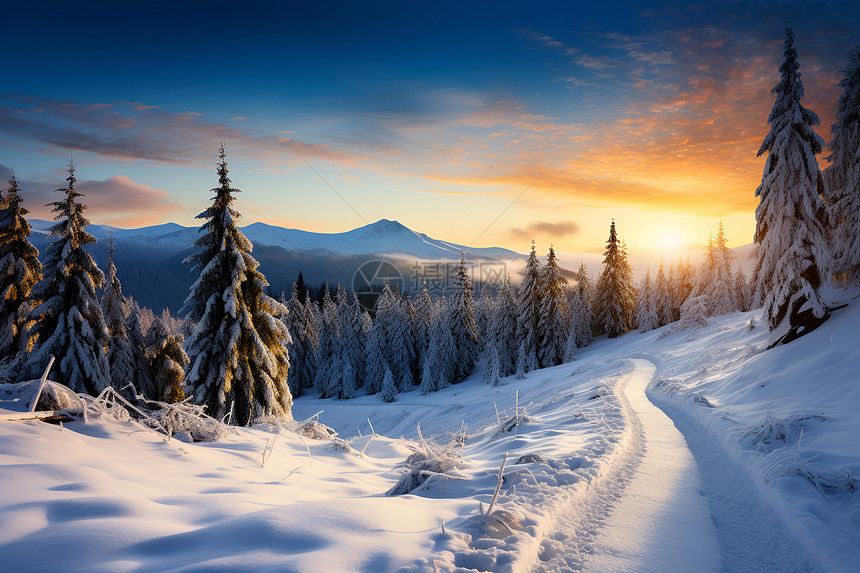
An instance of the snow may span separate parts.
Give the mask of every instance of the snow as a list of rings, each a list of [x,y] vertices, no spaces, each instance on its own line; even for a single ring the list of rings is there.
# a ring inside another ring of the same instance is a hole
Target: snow
[[[510,377],[500,386],[484,386],[480,368],[465,381],[422,397],[419,391],[403,393],[390,405],[371,395],[348,400],[297,398],[292,409],[296,420],[318,419],[338,432],[339,441],[306,439],[288,427],[245,427],[215,443],[167,440],[130,422],[72,422],[60,427],[37,421],[0,421],[0,560],[8,570],[135,571],[541,571],[590,570],[652,571],[777,570],[851,571],[860,556],[860,493],[829,488],[819,491],[798,469],[829,478],[860,474],[860,384],[860,304],[855,300],[815,331],[787,345],[764,352],[767,334],[760,310],[711,318],[708,326],[667,335],[665,328],[601,339],[578,351],[576,362],[528,373],[523,381]],[[433,448],[448,446],[463,463],[447,477],[432,476],[412,494],[385,496],[401,476],[402,465],[420,444],[419,432]],[[822,418],[799,416],[802,433],[755,448],[748,436],[768,415],[785,420],[802,411]],[[486,516],[504,454],[508,458],[493,515]],[[0,396],[0,409],[12,412],[23,407]]]

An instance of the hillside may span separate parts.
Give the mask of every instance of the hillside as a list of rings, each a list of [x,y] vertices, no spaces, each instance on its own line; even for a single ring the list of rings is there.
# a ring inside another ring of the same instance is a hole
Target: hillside
[[[347,401],[298,398],[292,411],[298,420],[315,417],[337,430],[342,441],[303,439],[286,427],[241,428],[217,443],[166,442],[132,423],[100,419],[54,426],[34,421],[0,421],[0,560],[13,570],[44,570],[61,562],[68,571],[160,570],[431,571],[626,570],[851,571],[860,557],[860,504],[853,476],[860,473],[858,364],[860,360],[860,308],[854,301],[814,332],[786,346],[765,352],[766,332],[757,311],[714,318],[706,328],[667,335],[666,328],[595,341],[571,363],[534,372],[501,386],[483,386],[480,371],[461,383],[427,396],[409,392],[390,405],[371,395]],[[421,436],[437,454],[445,443],[457,467],[431,479],[410,495],[385,496],[404,471],[403,464],[413,451],[426,452]],[[480,514],[490,506],[503,454],[508,457],[493,517]]]

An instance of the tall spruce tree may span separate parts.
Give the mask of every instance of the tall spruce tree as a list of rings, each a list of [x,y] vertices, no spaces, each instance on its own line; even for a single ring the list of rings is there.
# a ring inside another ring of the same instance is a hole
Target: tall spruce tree
[[[42,266],[40,262],[38,249],[29,241],[31,228],[25,217],[30,212],[21,206],[22,198],[19,192],[19,183],[13,172],[6,193],[0,204],[0,360],[15,356],[18,352],[31,350],[30,330],[34,323],[31,311],[37,300],[33,299],[33,289],[42,277]]]
[[[593,288],[585,265],[582,261],[575,277],[576,284],[573,290],[577,295],[569,298],[569,316],[571,331],[571,335],[575,337],[576,348],[582,348],[591,343],[593,339],[592,324],[594,320],[593,307]]]
[[[610,231],[603,263],[604,267],[597,284],[596,291],[596,328],[600,334],[607,333],[610,338],[617,337],[631,327],[633,310],[635,305],[635,288],[632,283],[633,277],[623,244],[618,238],[614,218],[610,226]]]
[[[828,185],[828,206],[834,226],[833,239],[835,271],[849,283],[860,284],[860,46],[849,52],[849,61],[840,84],[843,88],[836,115],[837,121],[830,127],[833,138],[829,146],[831,153],[826,159],[832,164],[824,171]]]
[[[291,339],[288,349],[291,364],[288,375],[288,384],[292,396],[299,396],[313,386],[313,377],[314,373],[313,364],[315,359],[313,347],[311,343],[307,315],[310,311],[300,299],[298,285],[295,281],[292,286],[291,296],[288,301],[281,301],[287,308],[288,314],[282,317]]]
[[[666,325],[674,321],[674,316],[673,299],[670,282],[666,277],[664,273],[664,267],[662,257],[660,263],[658,270],[653,286],[653,300],[657,322],[657,327]]]
[[[184,341],[183,336],[178,333],[172,333],[162,317],[156,317],[146,335],[146,355],[149,361],[149,368],[154,388],[153,392],[155,400],[171,403],[181,402],[185,397],[183,383],[185,374],[184,369],[189,363],[189,359],[182,346]]]
[[[650,269],[646,269],[646,274],[642,281],[637,301],[636,316],[636,320],[640,332],[648,332],[660,326],[658,315],[657,298],[658,294],[652,283],[650,276]]]
[[[711,307],[711,315],[724,315],[738,310],[735,286],[734,262],[735,256],[733,252],[727,245],[727,239],[722,221],[720,221],[716,238],[714,242],[714,277],[708,293]]]
[[[491,320],[491,338],[494,348],[499,355],[500,375],[504,377],[511,376],[514,372],[519,343],[517,339],[517,305],[515,296],[509,276],[507,275],[505,285],[498,293]]]
[[[205,220],[199,231],[203,234],[194,242],[200,251],[186,259],[200,275],[191,287],[183,309],[185,316],[198,323],[194,332],[185,342],[184,347],[190,361],[185,383],[195,402],[206,405],[208,414],[222,418],[233,407],[233,420],[240,425],[250,425],[255,418],[268,415],[291,419],[292,400],[287,383],[289,364],[287,346],[291,341],[287,327],[277,317],[288,311],[283,305],[266,294],[263,290],[268,284],[263,274],[258,270],[259,264],[251,255],[253,246],[235,224],[240,214],[232,207],[238,190],[230,187],[225,150],[221,144],[218,165],[219,186],[211,190],[215,195],[211,206],[196,217]]]
[[[129,296],[127,300],[129,313],[126,322],[126,331],[132,355],[134,365],[132,382],[139,395],[152,399],[156,399],[156,391],[150,373],[150,365],[146,354],[145,333],[142,329],[141,320],[141,314],[142,310],[134,299]]]
[[[137,388],[135,371],[138,366],[135,361],[135,357],[129,336],[127,322],[130,312],[127,299],[123,296],[121,283],[119,279],[114,261],[115,247],[113,237],[111,235],[109,255],[106,266],[106,283],[101,302],[109,335],[108,350],[108,359],[112,380],[115,388],[124,392],[128,397],[132,397],[144,390],[144,388]]]
[[[549,367],[563,363],[568,334],[566,311],[566,299],[565,290],[568,282],[562,273],[553,247],[551,244],[541,276],[540,314],[538,324],[538,332],[540,333],[539,360],[541,367]]]
[[[759,245],[759,257],[756,268],[757,288],[764,303],[766,321],[772,333],[771,340],[778,341],[793,327],[803,322],[806,333],[814,328],[826,317],[827,308],[819,291],[829,274],[828,247],[825,228],[826,216],[821,197],[825,192],[822,175],[816,157],[822,150],[823,141],[812,128],[820,123],[818,116],[799,102],[804,96],[792,29],[787,28],[783,63],[780,67],[781,79],[772,91],[776,99],[768,120],[771,127],[757,155],[768,154],[761,183],[754,194],[761,199],[756,211],[755,243]]]
[[[517,323],[517,337],[523,345],[524,360],[522,365],[526,372],[530,371],[530,366],[537,365],[540,345],[540,334],[538,328],[541,304],[541,274],[540,263],[536,254],[536,249],[533,239],[522,284],[520,288],[519,309],[519,315]]]
[[[339,333],[338,306],[332,298],[327,284],[325,284],[322,291],[322,298],[319,325],[319,345],[317,353],[317,367],[315,379],[315,385],[322,399],[336,395],[340,378],[339,365],[340,354],[339,341]]]
[[[473,298],[474,290],[473,285],[469,277],[465,259],[465,252],[461,250],[461,258],[451,299],[448,319],[452,340],[455,350],[452,382],[461,380],[473,371],[478,357],[478,348],[477,331],[474,317]]]
[[[84,248],[97,240],[84,230],[90,222],[82,215],[87,206],[77,201],[83,196],[75,190],[76,179],[74,162],[70,160],[66,187],[55,190],[64,195],[62,200],[51,203],[58,222],[48,235],[55,238],[46,249],[44,265],[44,278],[34,289],[34,297],[42,302],[31,311],[37,322],[34,329],[38,347],[29,355],[25,368],[27,374],[34,377],[41,375],[52,354],[57,358],[53,370],[56,377],[75,391],[95,395],[111,384],[109,364],[107,357],[108,333],[96,290],[104,283],[104,274]]]

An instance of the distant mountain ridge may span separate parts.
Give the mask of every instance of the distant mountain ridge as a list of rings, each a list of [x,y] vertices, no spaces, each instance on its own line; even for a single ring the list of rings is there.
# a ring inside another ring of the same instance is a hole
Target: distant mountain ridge
[[[343,233],[320,233],[280,227],[257,222],[240,228],[252,243],[282,248],[291,252],[307,252],[338,256],[381,254],[410,256],[422,259],[459,259],[461,250],[470,258],[508,259],[521,257],[518,253],[507,249],[495,247],[483,248],[469,247],[432,238],[423,233],[416,232],[396,221],[382,219],[376,222]],[[198,234],[198,227],[185,227],[172,222],[138,229],[125,229],[103,225],[89,225],[86,230],[98,239],[106,239],[112,234],[116,240],[131,240],[136,239],[163,247],[170,243],[190,247]],[[32,229],[48,232],[55,222],[35,219],[30,221]]]
[[[327,282],[333,290],[339,282],[351,291],[357,270],[369,261],[386,260],[398,269],[404,281],[403,289],[415,291],[420,285],[415,268],[425,268],[434,261],[459,261],[461,249],[469,260],[498,262],[523,259],[523,255],[504,248],[474,248],[439,240],[411,230],[397,221],[383,220],[342,233],[317,233],[259,223],[254,223],[240,228],[254,245],[253,253],[270,285],[270,293],[277,297],[282,291],[288,294],[300,271],[307,283],[315,288]],[[185,227],[172,222],[138,229],[125,229],[104,225],[90,225],[85,229],[99,240],[87,248],[101,268],[106,264],[109,248],[108,238],[112,235],[116,249],[115,261],[125,294],[133,296],[140,304],[158,312],[167,306],[174,313],[180,309],[194,278],[190,266],[181,262],[195,251],[194,242],[199,237],[199,227]],[[56,222],[34,219],[29,221],[33,230],[32,241],[43,255],[49,242],[47,234]]]

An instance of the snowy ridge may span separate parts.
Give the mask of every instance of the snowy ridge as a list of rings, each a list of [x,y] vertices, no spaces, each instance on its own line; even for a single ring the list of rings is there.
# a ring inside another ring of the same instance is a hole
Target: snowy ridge
[[[379,254],[383,253],[405,255],[425,259],[457,259],[463,249],[470,258],[519,258],[519,254],[509,250],[495,247],[483,248],[469,247],[431,238],[425,234],[416,232],[395,221],[384,219],[343,233],[319,233],[280,227],[258,222],[239,228],[255,244],[281,247],[292,252],[314,252],[340,256]],[[98,239],[106,239],[112,235],[118,240],[159,249],[172,247],[176,250],[189,248],[197,236],[198,227],[185,227],[171,223],[136,229],[124,229],[103,225],[89,225],[86,230]],[[32,230],[48,232],[53,226],[54,221],[31,220]]]

